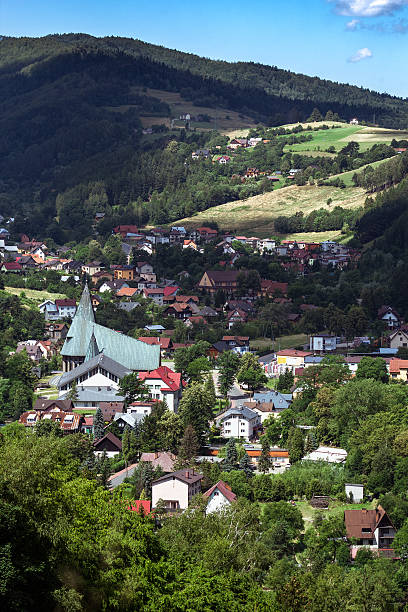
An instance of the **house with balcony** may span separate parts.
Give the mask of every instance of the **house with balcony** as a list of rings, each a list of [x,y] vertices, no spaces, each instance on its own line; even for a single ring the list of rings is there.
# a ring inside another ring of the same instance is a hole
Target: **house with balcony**
[[[177,412],[178,407],[185,384],[181,378],[181,374],[174,372],[166,366],[161,366],[154,370],[149,372],[140,372],[139,377],[149,389],[150,399],[153,401],[166,401],[169,410],[173,412]]]
[[[190,502],[193,497],[201,492],[201,481],[203,476],[192,469],[184,469],[164,475],[152,483],[152,505],[154,509],[161,499],[165,504],[167,511],[174,512],[188,508]]]
[[[216,423],[218,427],[220,427],[222,437],[227,438],[243,439],[247,441],[251,440],[261,425],[261,418],[256,412],[244,406],[239,406],[241,407],[230,408],[216,417]]]
[[[353,539],[356,543],[351,546],[351,550],[352,558],[354,558],[361,547],[367,547],[379,556],[394,557],[393,542],[396,532],[396,530],[389,516],[382,506],[378,505],[377,509],[355,509],[345,510],[344,515],[347,537],[349,539]]]

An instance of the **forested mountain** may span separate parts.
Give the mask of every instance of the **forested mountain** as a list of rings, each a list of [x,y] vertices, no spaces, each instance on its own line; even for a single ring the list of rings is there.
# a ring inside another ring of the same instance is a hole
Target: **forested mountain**
[[[374,112],[378,123],[392,127],[405,127],[408,119],[408,101],[358,88],[334,83],[252,63],[231,63],[210,60],[133,40],[111,37],[98,39],[82,34],[66,34],[35,39],[3,37],[0,42],[0,132],[0,213],[16,217],[14,232],[29,231],[39,236],[53,238],[60,243],[88,236],[95,212],[104,211],[112,222],[115,218],[140,224],[145,222],[164,223],[227,201],[247,197],[244,187],[232,185],[223,168],[215,168],[209,163],[194,167],[185,164],[194,148],[224,143],[216,134],[157,127],[151,139],[142,136],[141,114],[164,120],[172,114],[167,103],[154,96],[151,89],[180,93],[183,99],[202,106],[240,112],[270,126],[306,119],[316,106],[324,114],[329,110],[347,120],[356,114],[361,120],[371,120]],[[277,158],[282,154],[283,140],[279,146],[271,155]]]

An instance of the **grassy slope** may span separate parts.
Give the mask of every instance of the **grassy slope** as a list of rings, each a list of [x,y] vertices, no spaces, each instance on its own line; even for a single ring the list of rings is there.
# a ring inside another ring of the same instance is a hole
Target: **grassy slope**
[[[333,146],[338,152],[351,141],[359,142],[361,152],[365,151],[375,144],[380,143],[391,143],[393,138],[400,140],[408,137],[408,131],[388,130],[383,128],[356,126],[347,125],[340,128],[325,130],[320,130],[316,132],[303,132],[303,134],[312,134],[314,140],[307,142],[286,146],[284,151],[299,152],[304,153],[310,151],[315,151],[319,149],[323,151],[329,147]],[[316,123],[316,125],[321,125],[326,122]]]
[[[300,210],[306,214],[321,207],[325,208],[330,197],[333,201],[332,206],[338,205],[344,208],[352,208],[363,206],[366,196],[363,189],[353,187],[352,177],[355,172],[361,172],[364,167],[338,175],[345,183],[347,188],[342,190],[334,187],[292,186],[264,194],[214,207],[188,218],[180,220],[176,223],[192,227],[197,227],[209,221],[216,221],[221,229],[237,230],[241,233],[255,234],[260,237],[270,236],[274,232],[273,219],[281,215],[289,216]],[[311,156],[319,155],[318,148],[323,149],[334,146],[337,151],[351,141],[359,142],[361,150],[365,150],[374,144],[382,142],[390,143],[393,138],[401,139],[408,137],[408,132],[342,124],[340,128],[310,132],[314,140],[285,147],[288,151],[311,154]],[[291,239],[295,238],[320,241],[340,237],[340,232],[305,233],[287,236]],[[227,132],[230,137],[238,135],[245,136],[249,131],[244,129]],[[374,167],[387,160],[381,160],[370,165]],[[330,124],[332,122],[318,122],[314,125]]]
[[[327,208],[327,199],[332,198],[331,208],[338,204],[344,208],[352,208],[363,206],[366,196],[364,190],[360,188],[349,187],[345,189],[327,186],[321,187],[307,185],[303,186],[290,185],[291,186],[263,194],[214,207],[190,217],[182,219],[172,224],[183,225],[190,227],[198,227],[209,221],[216,221],[221,229],[227,229],[261,237],[265,237],[274,232],[273,220],[280,215],[290,216],[298,211],[303,211],[305,215],[320,207]]]
[[[9,287],[6,286],[4,290],[10,294],[19,296],[24,293],[28,301],[32,301],[38,304],[42,303],[44,300],[48,299],[52,300],[59,299],[63,299],[67,297],[62,294],[56,294],[50,293],[46,291],[41,291],[21,288]]]

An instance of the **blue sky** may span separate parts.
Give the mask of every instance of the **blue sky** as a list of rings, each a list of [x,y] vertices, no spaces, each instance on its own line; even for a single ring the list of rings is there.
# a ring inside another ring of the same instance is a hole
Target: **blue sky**
[[[408,0],[251,0],[188,2],[184,0],[0,0],[0,34],[11,36],[42,36],[49,33],[84,32],[97,36],[112,35],[128,36],[216,59],[255,61],[340,82],[346,82],[408,98],[408,72],[406,68],[408,45]]]

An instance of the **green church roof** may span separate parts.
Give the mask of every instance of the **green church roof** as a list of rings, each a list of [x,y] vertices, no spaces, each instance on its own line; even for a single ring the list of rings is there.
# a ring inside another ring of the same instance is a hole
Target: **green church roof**
[[[149,345],[94,322],[94,315],[87,285],[82,295],[77,312],[73,320],[61,351],[61,356],[91,358],[96,349],[130,370],[139,371],[151,371],[160,366],[160,347]]]

